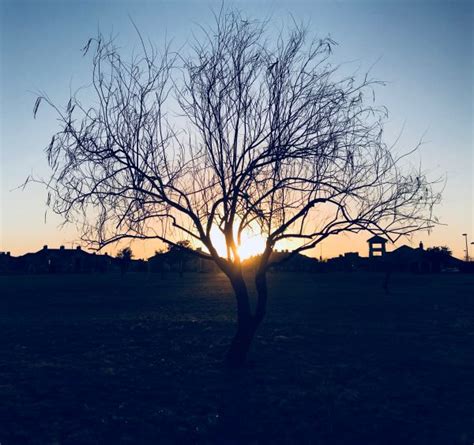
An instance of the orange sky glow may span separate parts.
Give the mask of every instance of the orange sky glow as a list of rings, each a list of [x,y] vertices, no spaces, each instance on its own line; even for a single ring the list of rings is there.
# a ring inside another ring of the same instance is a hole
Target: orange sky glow
[[[320,36],[330,35],[339,43],[334,52],[335,61],[362,73],[370,68],[372,77],[388,82],[377,91],[377,102],[387,106],[389,114],[384,134],[389,145],[396,142],[401,151],[410,150],[423,138],[421,149],[412,158],[413,165],[421,165],[430,177],[446,179],[442,203],[433,211],[442,223],[429,232],[420,232],[387,245],[388,252],[401,245],[448,246],[458,258],[465,258],[465,232],[471,257],[474,257],[474,228],[473,183],[473,43],[472,34],[473,12],[472,2],[392,2],[378,1],[356,2],[281,1],[271,2],[237,2],[230,0],[225,6],[236,4],[252,17],[271,20],[271,25],[278,29],[288,22],[289,12],[294,19],[304,21]],[[81,2],[41,2],[27,0],[20,2],[0,2],[1,53],[0,68],[0,184],[0,251],[8,251],[15,256],[40,250],[44,244],[53,248],[81,246],[79,233],[74,225],[60,226],[63,221],[46,209],[46,188],[33,183],[23,190],[19,187],[30,174],[47,179],[50,172],[44,151],[57,127],[56,115],[45,107],[36,120],[31,115],[36,96],[31,91],[45,91],[55,103],[66,103],[70,93],[90,82],[90,61],[83,57],[80,50],[91,36],[96,34],[98,22],[104,33],[118,34],[119,44],[132,52],[137,39],[129,17],[140,27],[141,33],[159,46],[172,37],[177,48],[187,42],[196,24],[207,24],[211,19],[210,8],[220,9],[222,1],[209,0],[203,8],[201,2],[91,2],[86,9]],[[358,252],[364,256],[368,255],[367,240],[370,232],[334,236],[304,254],[315,257],[330,258],[346,252]],[[103,251],[113,255],[118,249],[130,244],[136,258],[148,258],[165,245],[156,241],[139,241],[106,247]],[[265,241],[256,230],[244,234],[239,251],[242,259],[257,254],[263,249]],[[222,235],[214,234],[213,239],[221,256],[226,251]],[[291,249],[296,244],[280,243],[276,249]]]

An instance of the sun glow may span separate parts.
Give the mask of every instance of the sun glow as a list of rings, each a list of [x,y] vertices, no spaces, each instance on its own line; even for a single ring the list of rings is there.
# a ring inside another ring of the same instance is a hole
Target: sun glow
[[[247,230],[242,233],[240,245],[238,247],[239,259],[244,260],[264,252],[266,242],[264,237],[256,231]],[[211,240],[219,255],[223,257],[227,257],[227,249],[224,236],[220,230],[216,227],[211,228]]]

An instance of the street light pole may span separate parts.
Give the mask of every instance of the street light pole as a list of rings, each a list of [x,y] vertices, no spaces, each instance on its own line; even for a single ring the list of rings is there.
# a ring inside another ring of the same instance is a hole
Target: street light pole
[[[465,240],[465,261],[468,262],[469,262],[469,255],[468,246],[467,233],[463,233],[462,236],[464,236]]]

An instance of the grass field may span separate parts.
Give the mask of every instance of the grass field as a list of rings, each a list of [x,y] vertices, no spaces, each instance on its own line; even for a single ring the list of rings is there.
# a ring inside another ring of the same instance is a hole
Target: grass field
[[[234,301],[228,284],[222,275],[187,275],[181,280],[173,274],[163,280],[158,275],[98,276],[0,276],[0,444],[138,444],[185,443],[234,444],[469,444],[474,443],[474,275],[393,275],[389,296],[382,291],[383,276],[347,273],[320,275],[271,275],[268,317],[258,332],[247,369],[236,371],[226,370],[220,363],[234,329]]]

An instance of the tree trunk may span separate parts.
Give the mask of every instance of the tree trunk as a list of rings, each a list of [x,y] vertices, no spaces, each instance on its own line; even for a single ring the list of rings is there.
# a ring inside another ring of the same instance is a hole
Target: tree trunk
[[[235,368],[241,367],[245,364],[256,330],[257,326],[253,317],[248,318],[245,322],[239,321],[237,331],[232,341],[226,356],[226,362],[230,367]]]
[[[264,317],[266,308],[267,294],[266,279],[265,274],[257,274],[256,279],[256,284],[258,297],[255,315],[251,314],[250,303],[247,288],[242,276],[230,278],[233,286],[237,302],[237,306],[238,322],[237,331],[232,341],[226,357],[227,364],[231,367],[240,367],[244,365],[254,337],[257,329]]]
[[[231,367],[240,367],[245,363],[255,331],[254,321],[252,316],[247,287],[240,271],[229,276],[235,294],[237,305],[237,331],[232,341],[226,356],[226,362]]]

